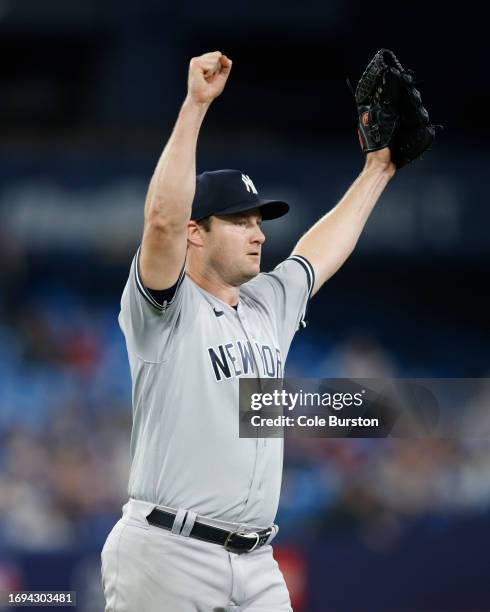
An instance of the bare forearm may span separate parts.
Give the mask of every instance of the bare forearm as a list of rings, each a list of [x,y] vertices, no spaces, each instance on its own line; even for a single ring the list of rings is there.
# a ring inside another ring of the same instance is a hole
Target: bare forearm
[[[187,233],[196,186],[196,148],[200,128],[209,105],[223,91],[233,62],[219,51],[214,51],[192,58],[189,63],[187,96],[181,109],[171,136],[156,167],[149,189],[145,205],[145,220],[139,262],[140,277],[146,287],[159,290],[171,287],[175,284],[182,270],[187,250]]]
[[[384,189],[394,173],[394,167],[367,163],[365,167],[337,205],[317,222],[300,240],[294,249],[293,254],[302,255],[310,261],[316,273],[314,292],[339,269],[352,252],[370,214]]]
[[[196,169],[196,152],[198,136],[202,123],[210,103],[198,103],[187,97],[182,106],[171,136],[156,166],[150,185],[145,206],[145,220],[156,217],[167,223],[184,224],[189,220],[195,191]]]

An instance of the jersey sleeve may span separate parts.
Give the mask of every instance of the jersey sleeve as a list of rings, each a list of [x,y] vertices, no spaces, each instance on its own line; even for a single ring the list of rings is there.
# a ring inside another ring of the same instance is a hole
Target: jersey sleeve
[[[172,335],[176,330],[184,305],[189,301],[187,296],[189,289],[184,266],[174,287],[161,291],[149,290],[142,281],[139,271],[139,262],[140,248],[132,260],[129,276],[122,294],[119,318],[119,324],[125,337],[129,355],[133,354],[143,360],[153,362],[163,361],[169,349],[169,343]]]
[[[264,305],[275,322],[282,353],[286,357],[292,340],[297,330],[305,325],[306,311],[315,280],[314,270],[310,262],[302,256],[293,255],[278,265],[272,272],[260,274],[247,284],[255,300]]]

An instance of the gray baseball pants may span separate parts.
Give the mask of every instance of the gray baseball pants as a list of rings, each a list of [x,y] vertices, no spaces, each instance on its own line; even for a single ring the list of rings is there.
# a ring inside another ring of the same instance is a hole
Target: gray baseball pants
[[[292,612],[288,591],[282,574],[272,554],[272,548],[269,543],[252,552],[239,555],[229,552],[222,546],[187,537],[197,515],[189,512],[183,526],[184,510],[179,511],[172,532],[149,524],[145,518],[156,505],[132,499],[123,507],[123,514],[108,536],[101,554],[102,568],[102,580],[106,602],[105,612]],[[236,530],[240,525],[198,517],[200,521],[229,530]]]

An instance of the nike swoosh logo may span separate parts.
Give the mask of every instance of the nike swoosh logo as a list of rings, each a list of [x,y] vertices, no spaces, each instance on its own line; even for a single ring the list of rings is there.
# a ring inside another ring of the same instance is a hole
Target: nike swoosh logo
[[[216,317],[219,317],[225,314],[224,313],[223,311],[219,311],[213,307],[213,311]]]

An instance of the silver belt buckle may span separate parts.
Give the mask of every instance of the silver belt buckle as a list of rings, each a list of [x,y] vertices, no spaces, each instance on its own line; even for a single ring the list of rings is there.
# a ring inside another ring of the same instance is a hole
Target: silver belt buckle
[[[241,553],[254,551],[257,547],[260,541],[260,537],[258,533],[254,532],[249,533],[237,531],[235,532],[230,532],[225,541],[224,546],[225,549],[230,552]],[[255,542],[251,549],[245,550],[234,547],[232,543],[230,542],[233,536],[239,536],[248,539],[255,539]]]

